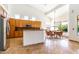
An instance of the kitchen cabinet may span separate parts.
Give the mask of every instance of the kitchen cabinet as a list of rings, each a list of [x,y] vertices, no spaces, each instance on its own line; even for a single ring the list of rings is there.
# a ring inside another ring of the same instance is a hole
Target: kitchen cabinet
[[[9,22],[10,26],[10,30],[9,35],[10,38],[22,37],[23,35],[23,30],[16,30],[17,27],[24,27],[29,24],[33,27],[36,28],[40,28],[41,26],[41,22],[39,21],[37,21],[25,20],[20,19],[10,18]]]
[[[12,37],[16,37],[14,36],[15,34],[15,19],[11,18],[10,18],[9,22],[10,26],[9,37],[14,38]]]

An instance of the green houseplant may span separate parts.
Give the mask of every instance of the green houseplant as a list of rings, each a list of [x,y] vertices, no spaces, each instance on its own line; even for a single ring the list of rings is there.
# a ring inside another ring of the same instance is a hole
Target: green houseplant
[[[68,30],[67,27],[68,29],[68,25],[67,24],[65,25],[60,24],[59,26],[58,24],[58,30],[65,32],[69,31]]]

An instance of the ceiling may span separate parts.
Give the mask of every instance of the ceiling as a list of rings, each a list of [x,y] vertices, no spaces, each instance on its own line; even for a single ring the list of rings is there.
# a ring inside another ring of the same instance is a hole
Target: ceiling
[[[61,21],[67,21],[68,17],[68,12],[69,12],[68,8],[69,10],[68,5],[63,5],[63,6],[59,8],[54,11],[52,11],[46,15],[52,19],[50,20],[55,20],[56,22]]]
[[[51,19],[53,19],[54,17],[58,18],[56,17],[61,18],[66,18],[67,16],[68,10],[68,6],[65,4],[30,4],[30,6],[31,6],[38,9],[44,13],[45,15]]]
[[[53,9],[60,4],[30,4],[30,6],[34,7],[40,10],[45,13],[51,10],[52,9]]]
[[[66,18],[68,14],[68,6],[64,4],[28,4],[28,5],[39,10],[43,12],[43,14],[44,14],[51,19],[54,19],[54,17],[62,18]],[[54,16],[54,11],[56,11],[55,14]],[[62,7],[63,6],[65,7]],[[60,7],[61,7],[61,8],[60,9]],[[26,4],[26,5],[27,5],[27,4]]]

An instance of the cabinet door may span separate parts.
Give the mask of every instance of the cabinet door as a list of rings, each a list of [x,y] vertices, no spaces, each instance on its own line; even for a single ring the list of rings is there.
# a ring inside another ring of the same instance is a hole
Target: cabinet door
[[[19,31],[19,37],[23,37],[23,31]]]
[[[10,19],[9,21],[10,25],[10,29],[9,36],[12,37],[16,37],[14,36],[15,34],[15,20],[14,19]]]
[[[11,26],[10,29],[10,37],[16,37],[14,36],[15,34],[15,30],[14,26]]]
[[[15,22],[15,26],[18,27],[20,27],[20,20],[16,20]]]
[[[20,20],[19,22],[19,26],[22,27],[24,27],[23,22],[23,20]],[[23,32],[22,34],[23,30],[20,30],[19,33],[19,37],[23,37]]]
[[[18,37],[19,37],[19,31],[15,31],[15,38]]]
[[[32,21],[32,27],[39,28],[41,27],[41,22],[39,21]]]
[[[15,23],[15,27],[22,27],[22,23],[21,20],[17,19],[19,20],[16,19]],[[15,38],[20,37],[22,36],[20,35],[22,35],[20,30],[16,30],[18,31],[15,31]]]

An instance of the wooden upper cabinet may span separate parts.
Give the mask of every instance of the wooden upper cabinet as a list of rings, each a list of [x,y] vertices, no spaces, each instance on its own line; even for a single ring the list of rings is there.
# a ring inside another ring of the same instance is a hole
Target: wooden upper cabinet
[[[14,25],[15,27],[15,19],[14,18],[10,18],[9,21],[10,25]]]
[[[20,25],[20,20],[15,20],[16,22],[15,23],[15,27],[21,26]]]
[[[32,27],[40,28],[41,26],[41,22],[39,21],[35,21],[33,22],[32,23]]]
[[[16,27],[24,27],[28,24],[32,25],[32,27],[40,28],[41,26],[41,21],[37,21],[25,20],[16,20]]]
[[[39,28],[41,27],[41,21],[36,21],[26,20],[28,21],[24,21],[26,22],[25,25],[28,24],[32,25],[32,27]]]

